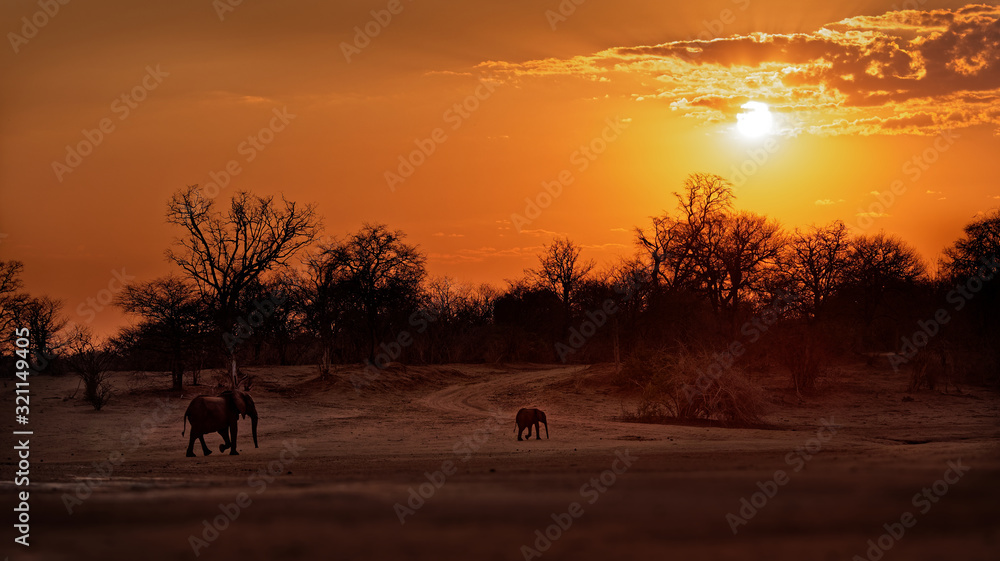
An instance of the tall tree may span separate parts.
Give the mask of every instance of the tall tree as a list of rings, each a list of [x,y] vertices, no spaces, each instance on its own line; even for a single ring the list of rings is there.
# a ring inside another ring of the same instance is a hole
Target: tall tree
[[[241,190],[233,196],[227,213],[216,212],[213,200],[204,199],[195,185],[176,192],[168,203],[167,222],[183,227],[185,235],[175,241],[175,247],[166,253],[195,284],[201,294],[213,306],[216,326],[220,335],[236,331],[238,318],[243,311],[240,306],[244,292],[258,282],[264,273],[284,265],[297,251],[313,242],[321,226],[312,205],[300,205],[284,199],[278,205],[273,197],[257,197]],[[226,348],[235,377],[236,367],[235,350],[229,344]]]
[[[426,275],[425,258],[417,246],[405,243],[405,234],[399,230],[390,230],[386,224],[365,224],[358,232],[341,241],[336,241],[323,247],[321,266],[312,268],[313,273],[322,275],[313,284],[330,291],[325,297],[329,303],[349,295],[345,303],[357,311],[365,327],[368,359],[374,360],[376,347],[383,330],[390,322],[390,318],[400,313],[407,313],[416,307],[422,282]]]
[[[141,316],[144,320],[136,334],[143,345],[148,345],[169,364],[172,376],[172,389],[183,390],[183,373],[190,358],[198,355],[194,347],[198,346],[206,327],[204,318],[208,310],[206,304],[191,283],[175,276],[168,276],[156,280],[126,285],[116,297],[115,302],[124,312]]]
[[[721,266],[721,274],[711,276],[723,279],[719,286],[719,292],[713,299],[718,300],[722,308],[727,309],[735,321],[748,292],[759,291],[763,288],[764,281],[776,264],[780,249],[784,242],[780,227],[777,222],[768,219],[764,216],[748,212],[739,212],[724,219],[721,240],[716,251]]]
[[[692,174],[685,180],[682,190],[674,193],[677,203],[676,211],[652,219],[652,230],[636,229],[637,243],[648,255],[651,265],[651,281],[654,285],[654,296],[661,283],[669,290],[676,290],[719,286],[718,252],[724,225],[722,220],[732,212],[733,204],[732,184],[720,176],[708,174]]]
[[[55,355],[55,335],[66,327],[68,320],[61,314],[63,302],[46,296],[37,298],[33,297],[26,299],[18,311],[17,318],[18,323],[30,329],[33,355],[39,360],[43,357],[50,357]]]
[[[1000,210],[996,210],[991,213],[972,221],[963,228],[964,235],[951,246],[945,250],[942,262],[942,272],[952,281],[963,281],[977,274],[988,264],[994,263],[1000,259]]]
[[[284,283],[291,287],[290,301],[301,317],[304,329],[318,338],[321,346],[321,354],[319,368],[321,376],[328,376],[330,368],[332,350],[336,333],[344,322],[342,321],[348,296],[344,291],[344,282],[343,271],[333,266],[329,258],[324,254],[311,253],[302,260],[306,270],[290,272]]]
[[[539,263],[539,268],[526,270],[527,275],[532,278],[541,286],[554,291],[559,297],[563,304],[566,321],[569,321],[575,293],[596,265],[593,260],[580,261],[581,249],[567,237],[555,239],[552,244],[544,247],[544,252],[538,255]]]
[[[0,352],[6,352],[11,342],[7,338],[9,334],[13,333],[14,322],[27,299],[27,295],[19,292],[23,284],[20,275],[23,270],[23,264],[18,261],[0,261],[0,331],[3,335],[0,341]]]
[[[974,220],[964,227],[964,235],[945,250],[941,265],[942,276],[948,281],[949,289],[957,285],[966,287],[966,294],[975,298],[971,305],[978,315],[977,332],[986,337],[994,336],[1000,328],[1000,257],[1000,209]],[[978,278],[984,284],[977,293],[973,294],[968,288],[970,283],[976,283]],[[1000,366],[995,374],[1000,374]]]
[[[790,289],[802,295],[800,301],[804,308],[803,313],[809,318],[814,319],[821,315],[823,304],[844,284],[847,273],[850,238],[846,225],[839,220],[825,226],[813,226],[803,230],[797,229],[793,233],[782,258],[784,263],[783,274],[786,278]]]
[[[849,247],[846,281],[852,288],[860,293],[862,320],[867,327],[872,328],[878,308],[883,304],[888,293],[914,285],[926,276],[926,267],[916,250],[898,237],[882,232],[876,234],[854,237]]]

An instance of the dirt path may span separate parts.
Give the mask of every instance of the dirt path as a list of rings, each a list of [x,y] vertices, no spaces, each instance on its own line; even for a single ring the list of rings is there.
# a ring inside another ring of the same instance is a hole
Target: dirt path
[[[33,548],[10,555],[10,560],[196,560],[189,540],[242,492],[253,501],[197,558],[210,560],[287,559],[489,559],[515,561],[574,502],[586,511],[543,552],[542,561],[658,558],[767,560],[850,559],[903,513],[914,509],[910,497],[942,477],[948,461],[961,458],[973,468],[885,555],[885,559],[993,559],[1000,536],[1000,486],[996,394],[979,392],[975,400],[925,393],[903,402],[893,379],[874,391],[830,390],[810,403],[780,406],[772,418],[783,430],[746,430],[617,422],[620,396],[581,366],[532,366],[504,367],[451,365],[445,385],[413,386],[415,376],[437,377],[434,368],[412,369],[398,388],[387,375],[385,386],[355,393],[346,383],[314,384],[308,370],[260,373],[275,382],[256,396],[262,410],[260,449],[243,440],[241,455],[186,458],[178,421],[185,402],[174,403],[110,477],[91,478],[95,463],[121,447],[121,437],[153,414],[154,395],[123,397],[98,414],[62,397],[73,391],[70,378],[38,378],[39,422],[32,474]],[[779,470],[788,471],[791,480],[734,536],[726,518]],[[797,472],[785,458],[813,438],[819,419],[833,414],[844,428]],[[533,405],[547,411],[552,439],[518,442],[512,431],[515,411]],[[303,450],[293,463],[281,465],[264,490],[248,486],[248,477],[280,460],[283,443],[294,438]],[[93,495],[69,515],[62,495],[81,482],[97,483]],[[636,460],[620,474],[608,472],[625,450]],[[605,476],[605,491],[586,495],[587,486]],[[11,486],[0,484],[0,500],[12,501]],[[446,479],[434,474],[449,463],[456,469]],[[398,504],[414,507],[401,525]],[[418,488],[430,493],[416,504],[409,501]],[[3,464],[8,471],[13,464],[9,451]],[[286,392],[280,381],[299,389]]]
[[[423,397],[419,403],[434,410],[465,415],[481,416],[502,412],[497,402],[511,401],[516,398],[529,399],[527,388],[537,387],[548,381],[560,380],[585,370],[586,366],[568,366],[564,367],[516,372],[487,373],[471,381],[454,384]],[[512,424],[515,410],[510,414]],[[531,406],[526,403],[516,408]]]

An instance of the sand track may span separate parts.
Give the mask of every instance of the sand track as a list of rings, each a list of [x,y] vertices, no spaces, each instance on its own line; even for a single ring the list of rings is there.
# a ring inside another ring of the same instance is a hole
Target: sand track
[[[254,450],[243,428],[239,456],[182,457],[186,444],[177,425],[188,398],[170,398],[165,416],[154,418],[144,439],[108,477],[94,476],[95,464],[121,448],[121,437],[152,415],[162,391],[120,397],[99,414],[66,396],[76,384],[72,378],[39,377],[32,384],[39,397],[32,469],[33,548],[9,559],[193,560],[189,539],[240,493],[250,493],[253,503],[197,558],[201,560],[294,559],[523,559],[521,549],[574,501],[585,505],[586,513],[545,552],[542,559],[588,560],[661,558],[762,560],[851,559],[903,512],[913,509],[910,497],[943,476],[948,461],[960,458],[973,468],[884,559],[993,559],[1000,536],[1000,460],[997,394],[975,389],[978,399],[956,399],[927,391],[903,402],[904,378],[860,370],[805,403],[779,404],[772,415],[774,430],[737,430],[714,427],[634,424],[615,421],[623,396],[599,381],[607,367],[525,365],[498,367],[452,365],[442,371],[430,366],[387,374],[380,384],[357,392],[345,381],[317,384],[313,368],[261,370],[271,383],[254,394],[261,410],[261,448]],[[725,519],[780,469],[792,474],[791,481],[734,537]],[[518,442],[513,432],[515,411],[533,405],[548,413],[551,439]],[[785,458],[814,438],[821,418],[835,417],[841,431],[797,473]],[[456,471],[400,525],[395,505],[404,503],[450,461]],[[624,450],[638,459],[591,505],[581,489],[608,470]],[[293,463],[284,465],[260,494],[247,478],[280,459],[282,447],[294,439],[303,450]],[[68,515],[62,497],[85,481],[97,484],[92,496]],[[0,496],[7,504],[14,498],[11,485],[0,485]],[[9,450],[2,463],[7,471],[15,465]],[[475,449],[463,454],[460,446],[478,440]],[[8,392],[0,406],[12,405]]]

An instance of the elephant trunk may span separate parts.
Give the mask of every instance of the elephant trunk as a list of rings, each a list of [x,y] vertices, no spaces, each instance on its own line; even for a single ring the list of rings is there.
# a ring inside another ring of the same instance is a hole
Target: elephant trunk
[[[544,424],[546,429],[546,437],[548,440],[549,436],[547,421],[543,421]]]
[[[255,410],[254,412],[251,413],[252,433],[252,437],[254,442],[255,448],[259,448],[258,443],[257,432],[258,416]]]

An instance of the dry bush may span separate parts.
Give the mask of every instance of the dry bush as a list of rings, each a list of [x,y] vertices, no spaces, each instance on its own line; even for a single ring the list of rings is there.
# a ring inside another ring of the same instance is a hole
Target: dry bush
[[[114,355],[105,347],[95,346],[92,341],[92,337],[89,331],[78,327],[71,335],[67,345],[73,353],[67,358],[72,368],[80,378],[84,385],[84,399],[99,411],[110,399],[113,393],[109,380],[111,376],[110,369],[114,362]]]
[[[710,353],[682,350],[676,353],[656,352],[636,354],[630,357],[615,380],[619,386],[638,389],[640,393],[640,403],[636,411],[630,415],[635,420],[653,421],[668,417],[684,421],[699,420],[714,420],[729,426],[748,426],[761,425],[768,408],[769,401],[764,389],[754,382],[738,367],[724,368]]]
[[[909,361],[912,368],[911,378],[908,391],[917,391],[925,387],[932,390],[936,388],[942,382],[947,393],[949,384],[955,387],[956,391],[960,391],[957,385],[955,359],[949,350],[941,348],[930,348],[921,350]]]
[[[779,363],[789,371],[793,388],[798,392],[807,391],[814,389],[817,381],[824,373],[824,367],[829,361],[829,354],[825,347],[826,338],[821,334],[805,326],[793,327],[776,338],[773,350]]]

